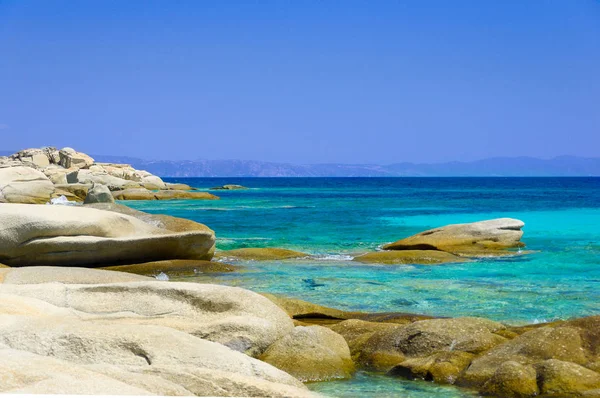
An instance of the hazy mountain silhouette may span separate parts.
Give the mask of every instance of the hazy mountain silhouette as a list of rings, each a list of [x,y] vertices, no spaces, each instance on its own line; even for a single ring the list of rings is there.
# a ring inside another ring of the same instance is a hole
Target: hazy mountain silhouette
[[[207,160],[185,161],[146,160],[138,158],[123,156],[92,155],[98,162],[127,163],[138,169],[144,169],[156,175],[167,177],[391,177],[414,176],[430,177],[439,176],[496,176],[500,177],[521,176],[600,176],[600,158],[586,158],[571,156],[562,156],[551,159],[541,159],[529,157],[500,157],[468,162],[425,163],[421,164],[404,162],[386,165],[366,164],[306,164],[302,165],[246,160]],[[10,155],[15,151],[0,151],[0,156]]]

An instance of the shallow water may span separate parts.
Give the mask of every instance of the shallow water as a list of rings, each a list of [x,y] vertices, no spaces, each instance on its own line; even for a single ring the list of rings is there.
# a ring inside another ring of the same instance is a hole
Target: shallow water
[[[244,247],[282,247],[306,252],[319,258],[269,262],[244,262],[244,272],[209,276],[201,275],[186,280],[216,282],[261,291],[279,293],[342,309],[379,312],[397,311],[450,316],[480,316],[514,324],[532,323],[600,313],[600,178],[287,178],[275,179],[238,178],[234,179],[173,179],[202,189],[229,183],[245,185],[253,189],[241,191],[217,191],[220,201],[181,201],[127,202],[130,206],[146,211],[188,218],[207,224],[217,232],[217,248],[223,250]],[[474,262],[435,266],[367,266],[350,261],[352,255],[376,249],[382,245],[430,228],[452,223],[472,222],[497,217],[519,218],[526,223],[523,241],[533,253],[509,258],[486,258]],[[420,391],[413,382],[405,382],[362,373],[353,381],[327,383],[315,388],[339,396],[368,395],[380,388],[392,388],[390,394],[409,397],[462,396],[454,389],[432,392]]]

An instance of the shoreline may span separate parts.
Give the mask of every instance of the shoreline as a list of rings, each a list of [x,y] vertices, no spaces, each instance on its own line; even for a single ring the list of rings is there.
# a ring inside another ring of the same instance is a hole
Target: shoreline
[[[407,311],[365,312],[364,305],[399,288],[433,289],[433,298],[449,299],[463,290],[477,296],[477,285],[450,283],[453,267],[486,272],[473,264],[523,264],[541,254],[523,250],[523,221],[506,217],[467,223],[441,223],[433,228],[398,234],[394,243],[378,242],[380,249],[361,256],[335,257],[332,267],[310,264],[331,261],[280,247],[241,247],[225,251],[216,250],[217,239],[211,223],[135,210],[136,204],[157,204],[153,213],[172,204],[192,206],[198,200],[216,199],[187,185],[175,184],[126,165],[98,164],[88,156],[68,148],[58,149],[25,150],[0,163],[0,200],[0,216],[0,261],[12,267],[0,268],[0,316],[5,319],[0,332],[0,367],[22,372],[23,381],[49,367],[56,370],[45,374],[43,384],[10,384],[3,391],[107,393],[111,391],[152,392],[162,395],[223,395],[310,396],[303,383],[350,380],[357,371],[410,380],[425,380],[494,396],[589,396],[600,390],[600,315],[515,326],[481,317],[434,317]],[[311,293],[311,298],[333,293],[338,300],[363,312],[345,311],[294,298],[292,285]],[[216,284],[226,278],[244,286],[244,276],[258,287],[279,282],[275,291],[288,292],[282,296]],[[77,364],[82,365],[80,378],[94,383],[55,386],[56,381]],[[233,194],[244,198],[257,192],[235,184],[216,187],[225,202]],[[419,308],[401,290],[387,300],[396,308]],[[408,269],[424,275],[411,286],[409,278],[399,285],[394,272]],[[319,212],[320,201],[312,207],[284,207],[281,211]],[[243,229],[243,218],[214,216]],[[153,202],[114,202],[118,199],[141,199]],[[353,231],[361,231],[360,225],[341,224]],[[312,236],[307,237],[302,247],[310,246]],[[438,272],[444,279],[427,278]],[[322,275],[333,269],[335,278]],[[203,284],[192,278],[201,273]],[[382,296],[369,296],[378,289]],[[275,231],[286,227],[275,224]],[[314,202],[314,194],[305,198]]]

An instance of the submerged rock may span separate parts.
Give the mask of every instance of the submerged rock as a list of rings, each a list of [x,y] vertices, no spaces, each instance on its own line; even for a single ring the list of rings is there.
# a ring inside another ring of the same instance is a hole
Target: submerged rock
[[[137,264],[103,267],[103,269],[136,274],[153,276],[162,272],[170,276],[191,276],[203,273],[217,273],[232,272],[236,270],[236,266],[220,262],[214,262],[203,260],[164,260]]]
[[[187,191],[195,189],[186,184],[180,183],[165,183],[167,188],[167,189],[174,190],[178,190]]]
[[[41,206],[18,204],[0,204],[0,261],[12,266],[53,265],[82,265],[91,266],[112,265],[125,262],[132,263],[173,259],[205,259],[216,242],[214,234],[208,231],[200,230],[177,232],[155,227],[133,217],[111,212],[81,207],[51,206]]]
[[[241,190],[250,189],[246,187],[241,185],[231,184],[226,184],[226,185],[209,188],[212,190]]]
[[[207,192],[195,191],[167,190],[155,191],[151,191],[147,189],[139,189],[127,189],[119,191],[114,191],[113,194],[114,198],[118,200],[158,200],[181,199],[195,199],[216,200],[220,198]]]
[[[391,251],[383,251],[367,253],[354,258],[353,260],[363,263],[372,264],[415,264],[434,265],[448,263],[464,262],[470,260],[446,252],[435,250],[395,250]]]
[[[434,318],[430,316],[413,314],[400,312],[372,313],[345,311],[320,305],[303,300],[277,295],[266,293],[261,294],[266,297],[286,312],[292,318],[314,324],[329,324],[351,319],[358,319],[375,322],[386,322],[398,324],[406,324],[421,320]]]
[[[519,220],[506,218],[489,220],[465,224],[455,224],[429,230],[384,246],[384,250],[437,250],[460,255],[474,255],[492,253],[510,248],[525,246],[520,240],[523,234],[522,230],[524,223]]]
[[[238,249],[218,252],[214,255],[218,258],[247,260],[266,261],[308,257],[308,254],[291,250],[278,248],[242,248]]]
[[[18,166],[12,167],[0,168],[0,203],[14,203],[43,204],[49,201],[55,189],[51,181],[41,172],[29,167]]]

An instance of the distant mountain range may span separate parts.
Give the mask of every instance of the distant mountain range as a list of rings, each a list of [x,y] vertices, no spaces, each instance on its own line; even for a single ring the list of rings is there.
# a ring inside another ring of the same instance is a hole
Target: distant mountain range
[[[527,176],[600,176],[600,158],[585,158],[570,156],[562,156],[551,159],[540,159],[528,157],[501,157],[469,162],[454,162],[422,164],[404,162],[386,165],[366,164],[307,164],[303,165],[257,161],[239,160],[160,161],[120,156],[90,155],[99,162],[120,163],[130,164],[137,169],[143,169],[162,177],[437,177],[495,176],[500,177]],[[13,151],[0,151],[0,157],[14,153]]]
[[[319,164],[301,165],[282,163],[240,160],[157,161],[145,160],[125,157],[92,155],[99,162],[127,163],[138,169],[144,169],[156,175],[167,177],[388,177],[419,176],[423,177],[440,176],[600,176],[600,158],[586,158],[563,156],[546,160],[527,157],[503,158],[493,158],[470,162],[452,162],[433,164],[398,163],[387,165],[363,164]]]

